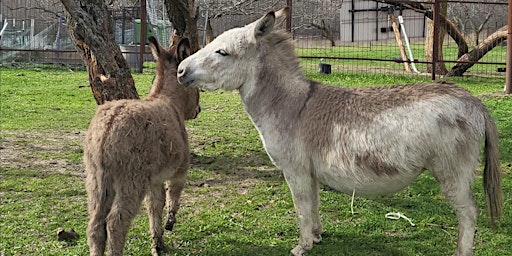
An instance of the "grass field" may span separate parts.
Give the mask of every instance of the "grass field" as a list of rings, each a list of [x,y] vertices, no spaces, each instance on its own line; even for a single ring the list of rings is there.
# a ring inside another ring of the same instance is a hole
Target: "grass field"
[[[81,142],[97,106],[88,87],[78,88],[87,84],[87,72],[43,67],[23,69],[0,67],[1,108],[0,227],[0,255],[87,255],[88,251],[85,234],[87,219]],[[169,255],[288,255],[289,250],[295,246],[298,238],[298,229],[290,193],[279,170],[273,167],[265,153],[257,133],[243,109],[238,93],[218,91],[201,93],[202,112],[197,119],[187,123],[193,156],[192,167],[182,199],[182,206],[174,232],[165,232],[166,244],[170,246]],[[397,194],[371,198],[356,198],[354,202],[355,215],[350,212],[351,197],[326,188],[322,189],[321,215],[325,230],[324,239],[307,255],[450,255],[454,252],[457,236],[457,221],[449,205],[440,193],[436,182],[429,174],[423,174],[412,186]],[[503,87],[504,80],[471,78],[454,81],[479,96],[490,110],[499,128],[505,202],[504,221],[498,229],[490,229],[485,212],[480,168],[473,189],[481,210],[475,242],[475,255],[510,255],[512,248],[512,99],[499,94]],[[309,78],[327,83],[350,87],[359,86],[374,86],[428,81],[427,77],[393,76],[364,73],[356,74],[334,73],[326,77],[311,70],[306,72]],[[134,221],[125,246],[125,255],[150,255],[147,214],[143,210]],[[155,70],[147,69],[144,74],[134,74],[139,93],[146,95]],[[79,239],[72,242],[57,241],[56,228],[73,228],[79,235]],[[389,220],[384,217],[387,212],[402,212],[415,223],[414,228],[405,220]]]

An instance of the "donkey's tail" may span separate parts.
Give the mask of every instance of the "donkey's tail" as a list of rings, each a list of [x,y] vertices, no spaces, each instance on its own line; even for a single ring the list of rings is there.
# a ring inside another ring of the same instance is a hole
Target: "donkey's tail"
[[[502,216],[502,207],[503,201],[502,194],[501,181],[500,164],[498,146],[498,134],[496,126],[490,115],[487,115],[485,122],[485,144],[484,152],[485,164],[483,176],[483,183],[491,224],[494,227],[499,224]]]
[[[89,166],[92,170],[87,174],[86,183],[86,188],[88,196],[88,203],[89,221],[88,232],[106,232],[106,223],[105,221],[112,206],[113,198],[114,197],[112,179],[109,174],[105,171],[103,166]]]

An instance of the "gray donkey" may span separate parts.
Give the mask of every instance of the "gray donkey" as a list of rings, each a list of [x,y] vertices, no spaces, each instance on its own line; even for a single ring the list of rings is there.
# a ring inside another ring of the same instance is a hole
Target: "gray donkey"
[[[465,90],[449,83],[438,83],[376,88],[363,88],[351,89],[323,85],[306,79],[303,74],[289,34],[273,28],[276,17],[281,18],[288,10],[284,9],[276,13],[270,12],[260,19],[244,27],[226,31],[205,47],[182,62],[178,69],[178,80],[186,86],[210,89],[238,90],[246,110],[259,133],[268,154],[276,166],[281,168],[291,191],[300,227],[300,236],[298,244],[291,252],[295,255],[302,255],[320,241],[323,230],[319,214],[319,182],[340,191],[363,196],[397,192],[410,184],[426,169],[438,180],[442,192],[455,210],[459,224],[457,249],[455,255],[471,256],[478,210],[471,191],[471,186],[479,160],[480,146],[485,139],[484,155],[485,161],[484,184],[491,220],[500,220],[502,205],[501,180],[499,166],[497,129],[488,111],[480,101]]]
[[[87,176],[86,187],[88,198],[89,221],[87,229],[88,244],[90,248],[90,255],[103,255],[108,243],[108,255],[122,255],[124,245],[131,222],[138,211],[145,196],[150,222],[150,233],[152,240],[152,254],[156,255],[164,248],[162,224],[162,214],[165,203],[165,193],[164,182],[168,180],[169,215],[168,225],[171,229],[175,221],[174,214],[178,211],[180,195],[184,186],[190,160],[189,145],[184,121],[195,118],[199,112],[199,90],[194,88],[185,88],[177,82],[176,75],[178,63],[190,54],[189,40],[184,39],[168,51],[161,47],[154,37],[149,37],[150,47],[157,62],[156,75],[149,95],[144,100],[121,100],[109,102],[99,106],[90,124],[84,143],[84,162]]]

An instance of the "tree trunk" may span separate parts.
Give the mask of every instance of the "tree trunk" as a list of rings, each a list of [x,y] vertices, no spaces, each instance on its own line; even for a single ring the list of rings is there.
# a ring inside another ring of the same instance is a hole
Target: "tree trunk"
[[[427,72],[430,73],[435,69],[435,73],[440,75],[444,75],[448,73],[444,60],[443,55],[442,48],[446,31],[442,26],[437,27],[440,31],[437,39],[438,47],[438,52],[436,57],[435,55],[436,63],[436,67],[434,67],[430,64],[427,65]],[[427,35],[425,39],[425,56],[427,62],[433,62],[434,58],[433,53],[434,34],[433,36],[434,27],[434,23],[432,19],[427,19]],[[446,16],[447,10],[447,2],[443,1],[440,7],[442,16]]]
[[[505,40],[506,40],[507,36],[507,26],[504,26],[485,39],[483,42],[478,45],[471,51],[463,55],[453,67],[447,75],[448,76],[461,76],[479,60],[488,52]]]
[[[459,58],[463,55],[468,52],[468,46],[466,41],[464,37],[452,22],[443,15],[441,15],[440,20],[441,25],[453,40],[457,43],[458,49],[458,58]]]
[[[206,36],[205,43],[207,44],[214,40],[214,38],[215,38],[213,33],[213,29],[211,25],[210,19],[208,19],[207,23],[206,32]]]
[[[114,38],[111,23],[111,16],[106,5],[104,0],[61,0],[67,12],[67,22],[69,26],[70,33],[87,67],[90,85],[95,99],[98,105],[102,104],[107,101],[122,99],[134,99],[139,98],[128,64],[122,55],[121,51]]]
[[[440,15],[440,26],[443,27],[450,37],[457,43],[458,47],[458,57],[460,57],[464,54],[468,52],[468,48],[467,43],[464,37],[452,22],[448,19],[447,19],[445,15]],[[433,20],[433,14],[432,10],[427,8],[421,3],[408,0],[381,0],[384,2],[390,4],[398,5],[402,5],[413,10],[417,12],[425,13],[425,15],[428,19]]]
[[[189,39],[191,46],[192,53],[196,52],[199,48],[197,25],[198,11],[195,7],[194,0],[165,0],[164,3],[166,8],[167,14],[175,30],[175,34],[171,40],[171,45],[181,38],[186,37]]]

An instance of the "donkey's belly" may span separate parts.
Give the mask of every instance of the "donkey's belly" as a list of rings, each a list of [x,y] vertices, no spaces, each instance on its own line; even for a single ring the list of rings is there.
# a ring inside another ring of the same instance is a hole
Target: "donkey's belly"
[[[358,171],[341,170],[333,168],[329,168],[325,170],[317,170],[316,175],[319,182],[343,193],[352,194],[355,189],[355,194],[360,196],[369,195],[374,195],[387,194],[397,192],[403,189],[413,182],[422,172],[421,170],[400,172],[392,175],[380,175],[370,172],[372,171],[356,170]]]

